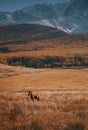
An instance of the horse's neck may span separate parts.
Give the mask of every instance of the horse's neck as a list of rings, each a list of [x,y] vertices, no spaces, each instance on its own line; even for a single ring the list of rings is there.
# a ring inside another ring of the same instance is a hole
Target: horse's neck
[[[31,91],[29,95],[30,95],[31,97],[32,93]]]

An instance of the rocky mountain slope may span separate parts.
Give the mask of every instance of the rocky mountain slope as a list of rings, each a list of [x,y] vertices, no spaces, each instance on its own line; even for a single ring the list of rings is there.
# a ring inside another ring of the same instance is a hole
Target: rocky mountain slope
[[[5,24],[26,23],[40,24],[42,25],[49,26],[60,29],[68,33],[73,34],[88,33],[88,1],[86,0],[79,0],[81,1],[72,0],[71,2],[65,3],[59,3],[55,5],[47,4],[39,4],[31,6],[29,6],[11,13],[9,12],[0,12],[0,24]]]

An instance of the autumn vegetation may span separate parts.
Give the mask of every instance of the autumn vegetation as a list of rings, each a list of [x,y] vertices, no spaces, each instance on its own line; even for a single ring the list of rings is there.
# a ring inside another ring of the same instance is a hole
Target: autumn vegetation
[[[1,95],[0,96],[0,100],[1,98],[0,105],[0,130],[46,130],[87,130],[88,128],[88,122],[87,124],[88,118],[88,104],[87,106],[88,99],[87,90],[83,90],[83,94],[81,91],[81,88],[79,91],[78,89],[72,90],[69,87],[67,91],[64,87],[64,90],[60,89],[57,90],[53,89],[47,89],[43,90],[41,89],[38,91],[40,95],[40,101],[36,101],[32,102],[27,95],[27,89],[23,92],[22,88],[19,92],[17,89],[8,95],[9,94]],[[76,91],[77,93],[74,92]]]
[[[87,45],[88,36],[87,34],[83,35],[75,35],[71,36],[59,30],[49,27],[42,26],[38,25],[23,24],[21,25],[13,25],[1,26],[0,29],[0,37],[1,35],[0,44],[0,63],[17,66],[18,65],[34,68],[46,68],[65,67],[80,67],[78,66],[87,67],[88,65],[88,52],[87,54],[88,43]]]
[[[55,29],[50,27],[47,27],[39,25],[21,24],[23,25],[4,25],[0,26],[0,130],[88,130],[88,34],[73,35],[69,35],[60,30]],[[39,101],[33,101],[29,98],[28,93],[31,89],[38,92],[40,99]]]
[[[27,57],[29,56],[23,56],[17,57],[19,56],[6,57],[2,58],[1,56],[0,61],[0,62],[4,64],[4,63],[10,65],[17,66],[21,66],[33,68],[52,68],[61,67],[65,68],[64,67],[68,68],[71,67],[69,68],[74,67],[81,67],[79,66],[83,67],[87,67],[88,65],[88,56],[86,55],[80,56],[82,55],[75,55],[71,56],[67,55],[69,56],[40,56],[42,57],[38,56],[40,57],[34,56],[35,57],[31,56]]]

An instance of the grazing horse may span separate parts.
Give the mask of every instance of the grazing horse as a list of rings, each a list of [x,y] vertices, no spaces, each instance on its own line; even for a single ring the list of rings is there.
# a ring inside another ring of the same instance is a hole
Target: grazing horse
[[[28,93],[28,96],[30,96],[30,98],[33,102],[36,98],[37,101],[39,101],[39,97],[38,93],[33,93],[33,91],[31,89]]]

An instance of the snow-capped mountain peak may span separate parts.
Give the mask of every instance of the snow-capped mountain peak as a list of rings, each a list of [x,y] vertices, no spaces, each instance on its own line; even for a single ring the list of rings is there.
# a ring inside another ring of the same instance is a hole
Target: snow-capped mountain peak
[[[59,3],[54,5],[48,4],[39,4],[31,6],[26,7],[20,10],[16,11],[12,13],[6,12],[0,12],[0,24],[24,23],[28,23],[39,24],[49,26],[60,29],[66,32],[71,34],[76,33],[88,33],[88,0],[71,0],[71,2],[65,3]]]

